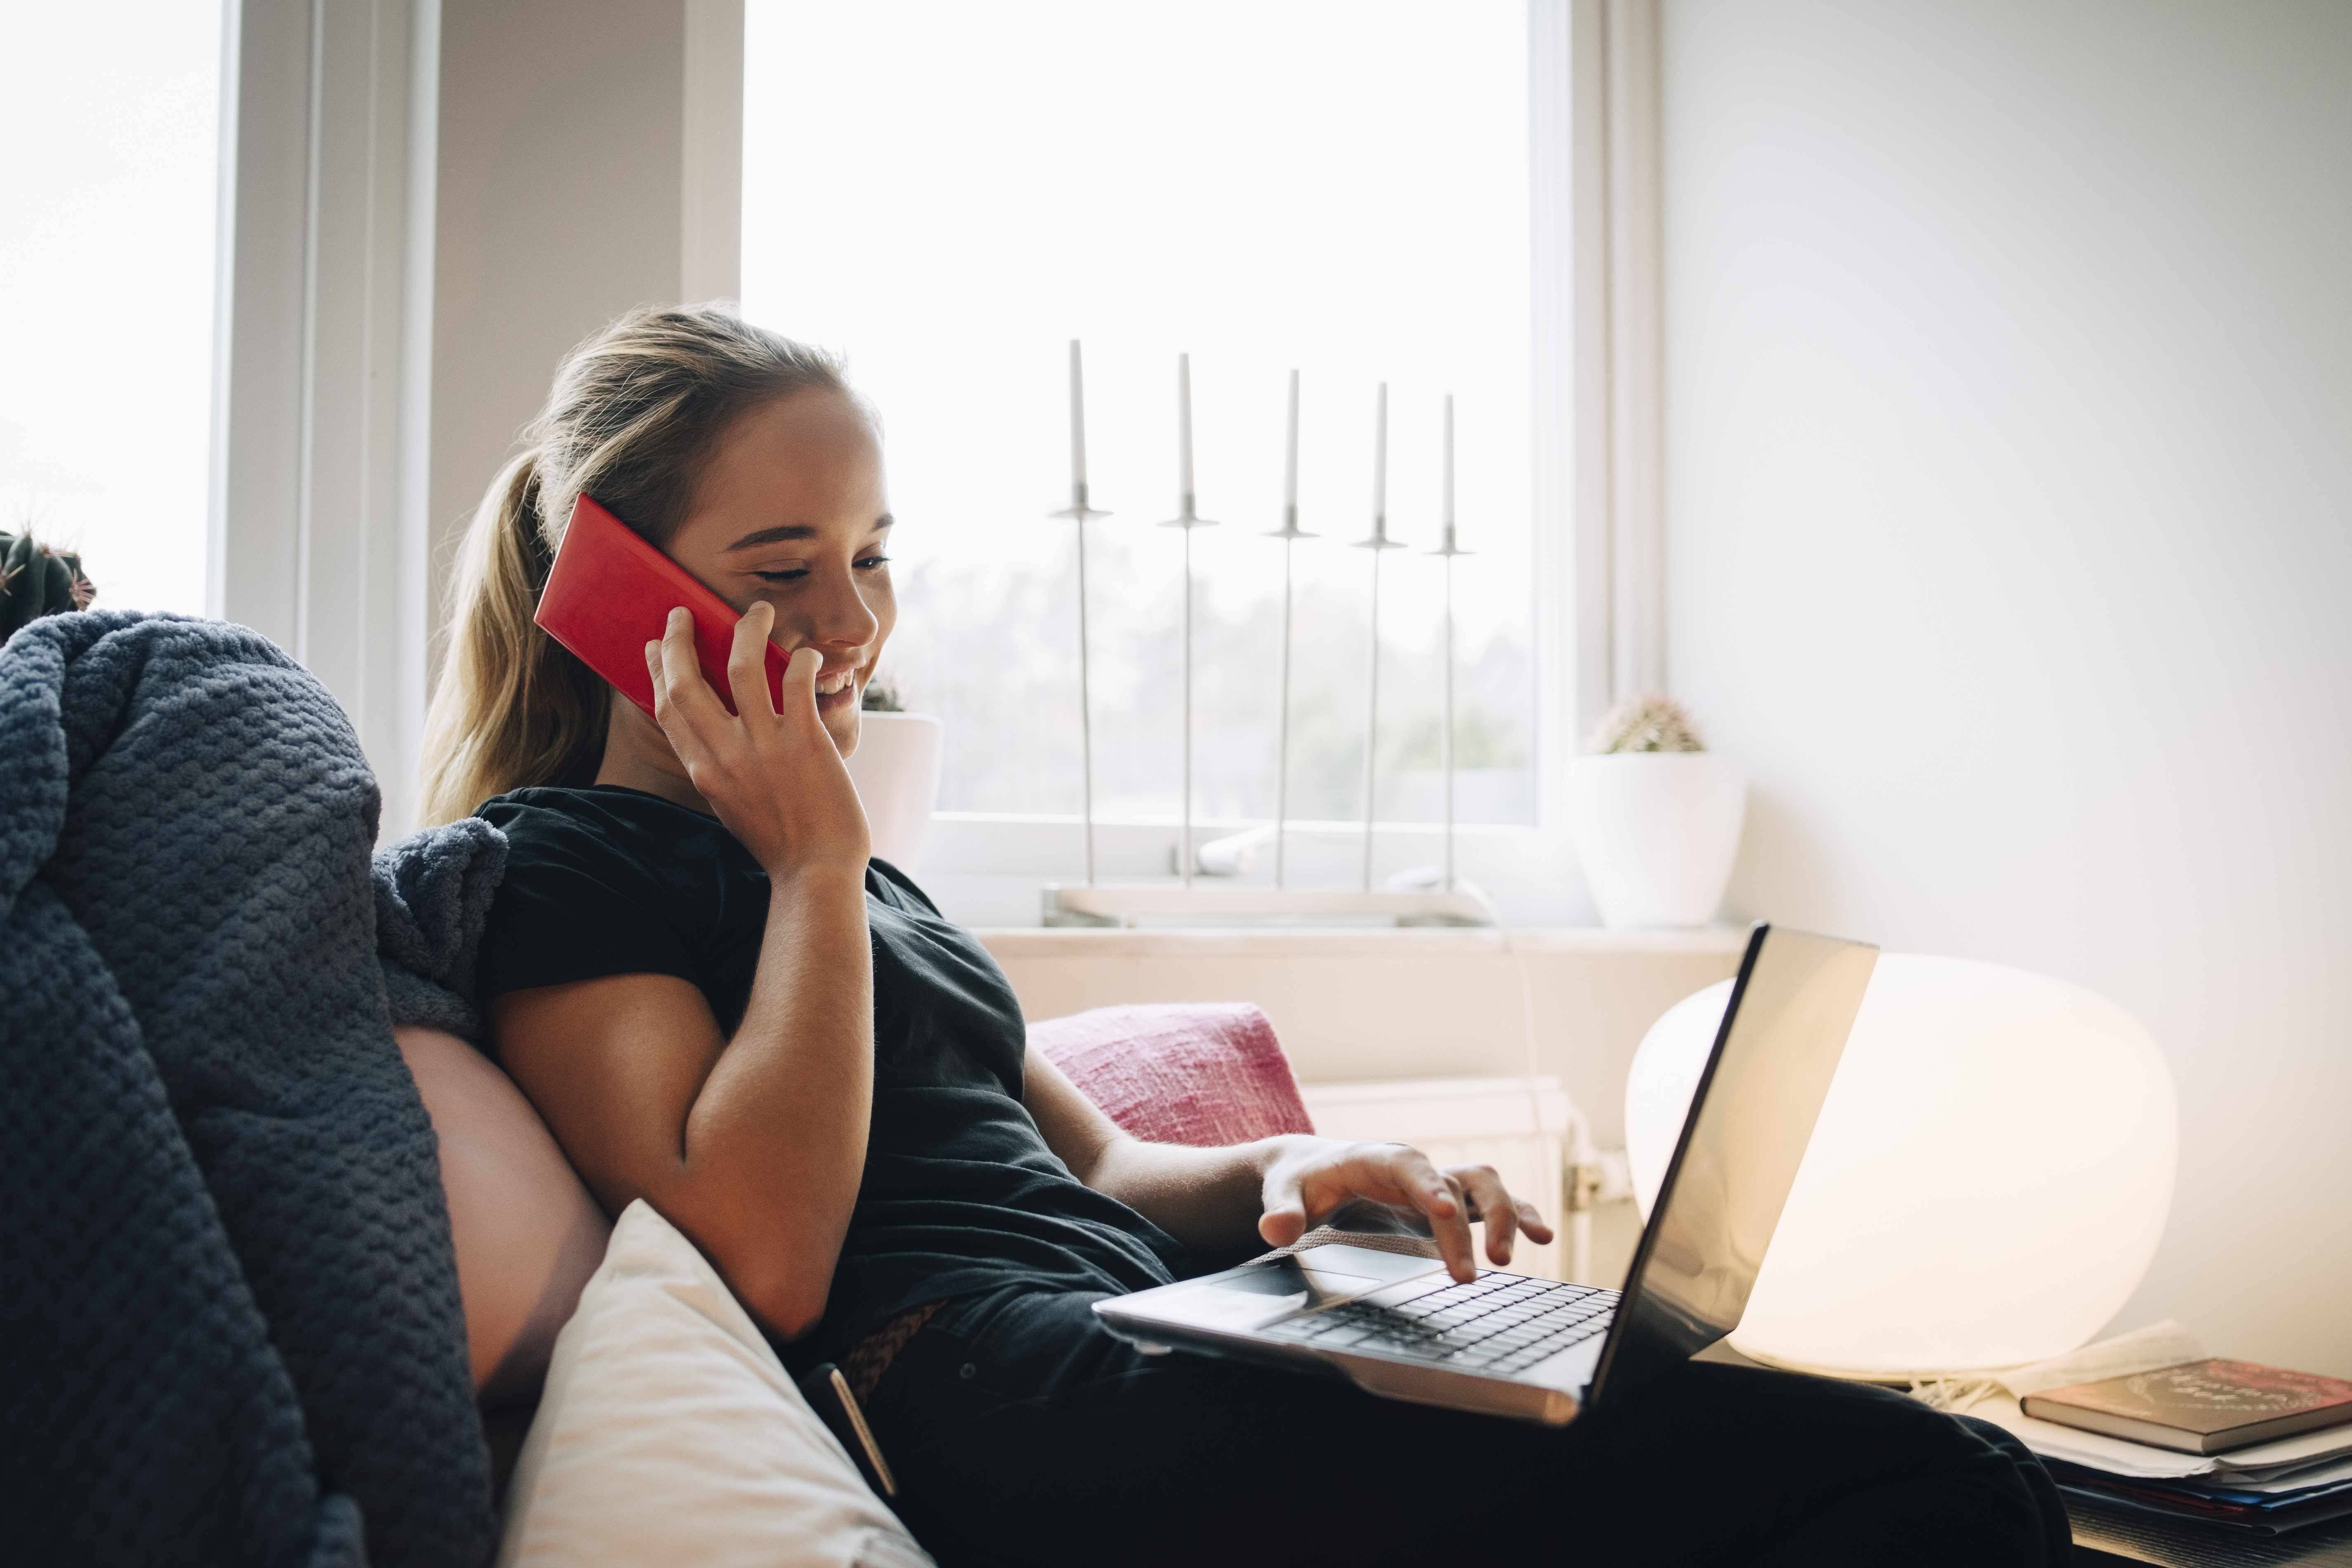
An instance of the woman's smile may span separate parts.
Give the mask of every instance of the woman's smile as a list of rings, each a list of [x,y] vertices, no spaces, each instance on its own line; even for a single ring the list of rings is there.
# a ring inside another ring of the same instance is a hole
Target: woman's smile
[[[821,715],[828,715],[856,705],[860,696],[859,666],[844,666],[821,671],[815,681],[816,705]]]

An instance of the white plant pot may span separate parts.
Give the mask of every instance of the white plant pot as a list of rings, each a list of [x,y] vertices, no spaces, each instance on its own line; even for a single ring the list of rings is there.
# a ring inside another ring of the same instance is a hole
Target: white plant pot
[[[1605,926],[1612,928],[1697,928],[1712,921],[1721,903],[1738,851],[1744,819],[1745,772],[1738,762],[1711,752],[1626,752],[1577,757],[1569,762],[1568,826],[1585,879]]]
[[[910,871],[919,861],[929,833],[941,778],[944,728],[941,719],[927,714],[866,711],[860,715],[860,741],[845,763],[868,818],[872,855]]]

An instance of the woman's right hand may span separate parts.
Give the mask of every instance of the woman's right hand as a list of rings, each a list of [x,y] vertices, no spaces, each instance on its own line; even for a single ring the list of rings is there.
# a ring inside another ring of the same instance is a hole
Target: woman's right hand
[[[646,645],[657,722],[699,796],[770,875],[767,918],[749,997],[731,1032],[725,1031],[698,984],[671,973],[633,973],[508,992],[490,1004],[501,1058],[609,1214],[642,1197],[694,1241],[760,1322],[788,1340],[808,1333],[822,1319],[864,1169],[871,1113],[874,1049],[871,953],[863,885],[869,834],[856,794],[815,703],[818,648],[795,649],[782,684],[782,713],[765,684],[765,657],[774,612],[761,602],[736,624],[727,674],[738,710],[731,714],[698,668],[689,613],[673,610],[660,642]]]
[[[671,610],[661,641],[646,645],[657,721],[697,792],[774,880],[833,869],[861,880],[870,851],[869,828],[854,784],[816,707],[814,684],[824,657],[812,646],[793,650],[782,686],[783,712],[772,702],[765,678],[765,654],[774,619],[773,605],[760,600],[737,622],[727,670],[736,712],[730,714],[700,670],[694,646],[692,615],[683,607]]]

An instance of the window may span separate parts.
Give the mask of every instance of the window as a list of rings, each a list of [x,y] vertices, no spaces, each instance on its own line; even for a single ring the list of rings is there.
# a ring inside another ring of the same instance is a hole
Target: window
[[[0,530],[31,526],[44,542],[80,551],[102,606],[205,612],[213,337],[220,6],[185,0],[131,0],[105,6],[14,5],[0,9],[0,58],[10,66],[0,102],[0,295],[10,301],[0,337]]]
[[[1084,341],[1091,499],[1114,515],[1087,525],[1097,815],[1109,821],[1172,822],[1180,811],[1181,532],[1152,526],[1176,514],[1176,360],[1192,356],[1200,512],[1222,525],[1195,532],[1195,819],[1243,823],[1275,814],[1282,545],[1263,536],[1281,521],[1287,373],[1302,372],[1300,526],[1321,537],[1297,545],[1290,816],[1346,822],[1360,815],[1370,553],[1375,388],[1390,387],[1389,532],[1412,547],[1383,561],[1378,817],[1433,821],[1441,814],[1439,479],[1442,398],[1455,397],[1461,546],[1477,553],[1456,563],[1458,810],[1463,822],[1529,823],[1534,814],[1530,624],[1528,22],[1523,4],[1206,3],[1157,9],[1032,0],[991,8],[919,0],[875,7],[754,0],[747,11],[743,296],[753,320],[839,350],[885,419],[902,620],[885,667],[914,705],[948,721],[945,811],[1075,815],[1081,800],[1073,524],[1047,515],[1067,504],[1066,342]]]

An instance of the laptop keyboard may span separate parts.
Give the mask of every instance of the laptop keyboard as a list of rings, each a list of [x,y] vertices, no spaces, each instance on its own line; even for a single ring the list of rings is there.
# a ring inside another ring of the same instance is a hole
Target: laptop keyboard
[[[1486,1273],[1467,1284],[1446,1283],[1399,1303],[1381,1306],[1359,1300],[1284,1321],[1264,1330],[1269,1336],[1321,1349],[1367,1351],[1443,1363],[1452,1369],[1496,1376],[1515,1373],[1606,1329],[1620,1295],[1616,1291],[1497,1273]]]

